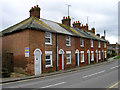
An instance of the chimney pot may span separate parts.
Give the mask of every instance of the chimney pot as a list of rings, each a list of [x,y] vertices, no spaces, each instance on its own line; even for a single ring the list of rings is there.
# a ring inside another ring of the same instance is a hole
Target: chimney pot
[[[38,8],[38,5],[37,6]]]
[[[80,23],[79,20],[78,23]]]
[[[67,17],[66,18],[67,20]]]
[[[76,22],[77,24],[77,21]]]
[[[71,16],[68,16],[68,20],[70,17]]]
[[[74,23],[75,25],[75,22]]]
[[[62,18],[65,19],[65,16]]]

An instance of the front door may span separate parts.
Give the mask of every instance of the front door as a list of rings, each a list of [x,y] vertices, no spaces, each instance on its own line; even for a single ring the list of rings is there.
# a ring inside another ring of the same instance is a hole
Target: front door
[[[41,74],[41,54],[39,50],[36,50],[35,53],[35,75]]]
[[[78,66],[78,53],[75,54],[76,60],[76,66]]]
[[[98,53],[96,53],[96,61],[98,64]]]
[[[62,54],[60,54],[59,57],[59,62],[60,70],[62,70]]]
[[[104,62],[104,50],[102,53],[103,60]]]
[[[89,65],[90,63],[90,56],[88,52],[87,54],[87,59]]]

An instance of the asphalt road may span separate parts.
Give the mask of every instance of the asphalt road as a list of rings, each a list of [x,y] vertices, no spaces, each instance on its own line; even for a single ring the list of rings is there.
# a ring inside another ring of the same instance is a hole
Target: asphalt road
[[[119,67],[120,69],[120,64],[118,64],[118,62],[120,63],[120,60],[114,60],[116,61],[103,65],[102,65],[95,67],[84,69],[76,71],[65,73],[60,74],[51,76],[44,77],[30,80],[26,80],[18,82],[14,82],[5,84],[2,85],[2,88],[110,88],[108,89],[113,88],[118,88],[120,81],[120,76],[118,78],[118,75],[120,75],[120,71]]]

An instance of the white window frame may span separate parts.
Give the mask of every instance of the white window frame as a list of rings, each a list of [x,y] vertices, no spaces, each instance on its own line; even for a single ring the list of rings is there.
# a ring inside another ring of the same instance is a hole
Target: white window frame
[[[45,32],[45,44],[48,45],[52,45],[52,33],[48,32]],[[46,38],[49,38],[50,39],[50,43],[46,42]],[[50,37],[46,37],[46,34],[50,34]]]
[[[71,64],[71,56],[71,51],[66,51],[66,64]],[[67,58],[68,59],[70,59],[70,62],[67,62]],[[69,58],[67,56],[68,53],[70,56]]]
[[[104,53],[105,51],[105,58],[107,58],[107,54],[105,50]]]
[[[101,51],[99,51],[99,61],[101,58]]]
[[[45,51],[45,61],[48,61],[46,59],[46,55],[50,55],[50,59],[51,63],[50,65],[46,65],[45,63],[45,66],[46,68],[53,67],[52,60],[52,51]]]
[[[104,48],[106,48],[106,43],[104,41]]]
[[[101,48],[101,44],[99,40],[98,43],[98,48]]]
[[[84,39],[82,38],[80,38],[80,46],[83,47],[84,47]],[[81,43],[81,39],[82,41],[82,46]]]
[[[91,40],[91,46],[93,49],[93,40]]]
[[[94,51],[91,51],[91,61],[94,61]]]
[[[83,61],[81,57],[81,63],[85,62],[84,57],[84,51],[81,51],[81,56],[83,53]]]
[[[67,35],[66,37],[66,46],[71,46],[71,37]],[[67,44],[67,40],[69,43],[70,44]],[[68,40],[67,38],[68,36],[69,38]]]

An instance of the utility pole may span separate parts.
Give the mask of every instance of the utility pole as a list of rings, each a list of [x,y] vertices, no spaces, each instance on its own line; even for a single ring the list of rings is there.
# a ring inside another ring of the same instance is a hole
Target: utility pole
[[[69,8],[72,6],[67,4],[66,4],[68,7],[68,17],[69,15]]]

